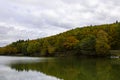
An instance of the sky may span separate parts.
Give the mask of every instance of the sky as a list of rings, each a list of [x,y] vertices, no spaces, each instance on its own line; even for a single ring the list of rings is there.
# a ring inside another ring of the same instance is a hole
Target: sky
[[[26,40],[29,39],[33,39],[40,38],[57,34],[68,30],[73,29],[77,27],[80,27],[88,25],[96,25],[108,23],[112,23],[116,21],[116,20],[120,21],[120,0],[0,0],[0,45],[1,47],[11,43],[12,42],[22,39]]]

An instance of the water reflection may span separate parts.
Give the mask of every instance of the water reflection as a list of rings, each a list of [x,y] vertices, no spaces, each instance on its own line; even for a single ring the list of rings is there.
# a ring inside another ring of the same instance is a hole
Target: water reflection
[[[60,80],[58,78],[51,76],[45,74],[39,71],[39,72],[35,70],[30,70],[30,69],[27,71],[23,69],[22,71],[18,71],[14,69],[11,68],[10,65],[18,65],[19,63],[22,64],[20,67],[19,65],[19,67],[23,68],[23,66],[22,65],[23,65],[35,63],[37,62],[41,62],[45,60],[45,61],[49,59],[41,58],[35,58],[21,57],[10,57],[0,56],[0,80]],[[27,68],[29,68],[28,66]]]
[[[48,75],[55,76],[61,79],[68,80],[119,80],[120,76],[120,64],[118,64],[120,61],[119,59],[91,59],[92,58],[88,59],[84,59],[70,58],[67,59],[64,58],[60,59],[54,59],[42,62],[31,63],[21,64],[23,63],[12,64],[11,67],[12,68],[18,71],[28,71],[30,70],[35,71],[42,72]]]
[[[15,70],[12,70],[12,69],[8,67],[3,67],[5,68],[1,68],[0,71],[0,80],[59,80],[57,78],[50,76],[48,76],[42,73],[34,71],[29,70],[27,73],[27,71],[23,71],[19,72]],[[0,67],[1,67],[1,66],[0,65]]]

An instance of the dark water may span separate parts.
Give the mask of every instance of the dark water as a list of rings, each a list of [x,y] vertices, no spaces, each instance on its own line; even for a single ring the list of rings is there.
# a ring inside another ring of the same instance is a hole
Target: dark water
[[[88,58],[34,58],[16,57],[2,57],[4,56],[0,57],[0,80],[120,80],[120,59],[104,59],[96,58],[98,59]]]

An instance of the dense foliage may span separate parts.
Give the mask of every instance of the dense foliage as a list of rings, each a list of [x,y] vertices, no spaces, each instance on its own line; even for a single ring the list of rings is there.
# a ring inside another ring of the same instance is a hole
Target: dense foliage
[[[111,24],[98,25],[92,26],[88,26],[80,28],[73,29],[66,32],[61,33],[54,36],[46,37],[47,38],[42,38],[34,40],[29,40],[23,41],[25,40],[20,40],[4,47],[0,48],[0,54],[13,55],[18,55],[35,56],[69,56],[73,55],[75,56],[86,55],[103,56],[110,55],[110,50],[119,50],[120,48],[120,23],[118,22]]]

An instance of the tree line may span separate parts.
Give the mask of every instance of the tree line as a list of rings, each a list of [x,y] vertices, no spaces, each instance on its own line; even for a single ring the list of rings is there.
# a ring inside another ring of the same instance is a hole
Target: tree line
[[[90,26],[86,26],[81,28],[77,28],[52,36],[43,38],[39,38],[35,40],[20,40],[12,43],[4,47],[1,47],[0,50],[0,54],[5,55],[16,55],[33,56],[78,56],[83,55],[100,56],[105,56],[110,55],[110,50],[119,50],[120,48],[120,22],[115,21],[117,22],[116,23],[108,24]]]

